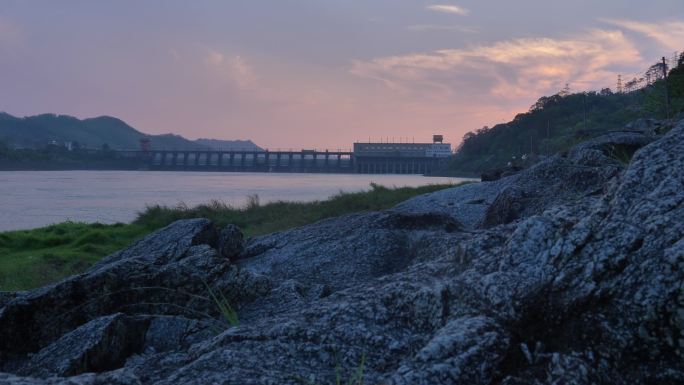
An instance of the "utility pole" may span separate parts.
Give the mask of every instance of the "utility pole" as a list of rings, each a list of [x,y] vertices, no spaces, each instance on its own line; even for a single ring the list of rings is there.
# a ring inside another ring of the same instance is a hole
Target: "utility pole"
[[[533,133],[530,137],[530,156],[533,152]]]
[[[587,124],[586,105],[586,92],[583,92],[583,113],[584,129],[586,133],[587,128]]]
[[[663,55],[662,60],[662,67],[664,83],[665,91],[665,99],[666,113],[666,117],[668,120],[670,116],[669,111],[669,95],[668,91],[667,74],[667,66],[665,57]]]

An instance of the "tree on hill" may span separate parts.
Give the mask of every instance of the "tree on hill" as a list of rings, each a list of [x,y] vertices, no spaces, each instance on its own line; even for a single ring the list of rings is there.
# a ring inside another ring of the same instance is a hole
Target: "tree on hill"
[[[667,82],[668,91],[671,101],[672,109],[674,113],[680,113],[684,112],[684,52],[678,57],[677,66],[669,71]]]
[[[644,87],[630,92],[614,93],[607,87],[598,92],[570,93],[568,85],[558,93],[553,95],[540,97],[526,112],[516,115],[512,121],[466,133],[454,156],[450,160],[449,169],[450,173],[480,173],[485,170],[504,166],[514,157],[519,158],[524,154],[551,154],[566,150],[578,142],[610,130],[620,129],[630,122],[639,118],[654,118],[661,119],[666,117],[665,81],[662,72],[662,64],[654,64],[647,72],[648,82],[635,80]],[[684,55],[681,55],[676,66],[668,72],[667,88],[670,98],[670,114],[684,112]],[[659,69],[661,75],[656,75]]]

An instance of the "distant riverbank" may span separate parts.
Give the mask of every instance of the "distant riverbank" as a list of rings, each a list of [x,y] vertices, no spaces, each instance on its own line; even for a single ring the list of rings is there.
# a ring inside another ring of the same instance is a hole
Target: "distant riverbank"
[[[0,160],[0,171],[82,171],[86,170],[119,171],[133,171],[141,169],[137,162],[115,160],[103,160],[88,162],[78,162],[80,161],[70,162],[66,161],[54,162],[50,160],[6,160]]]
[[[258,196],[262,204],[280,200],[303,202],[325,199],[340,192],[356,192],[368,190],[371,182],[388,187],[419,186],[430,184],[450,184],[462,182],[463,178],[428,178],[417,175],[310,174],[258,173],[146,171],[18,171],[14,172],[0,172],[0,224],[0,231],[28,229],[66,221],[111,223],[132,221],[149,205],[160,205],[175,206],[182,203],[192,206],[218,200],[237,207],[246,205],[250,196]]]
[[[178,219],[201,217],[209,218],[219,225],[237,224],[247,236],[261,235],[303,225],[327,218],[354,212],[386,209],[414,196],[455,186],[451,184],[429,185],[414,187],[388,188],[374,184],[369,191],[336,194],[328,199],[309,202],[289,202],[279,201],[261,205],[257,195],[248,198],[245,204],[239,207],[233,206],[217,201],[192,207],[183,205],[174,207],[159,205],[149,207],[138,215],[131,223],[105,224],[92,224],[67,222],[32,230],[0,233],[0,291],[27,289],[47,284],[67,276],[81,272],[108,254],[122,248],[152,231],[167,225]]]
[[[121,157],[117,152],[104,148],[100,150],[93,151],[78,149],[70,151],[63,147],[54,145],[39,149],[12,149],[0,143],[0,171],[38,171],[61,170],[135,170],[140,168],[140,163],[134,159]]]

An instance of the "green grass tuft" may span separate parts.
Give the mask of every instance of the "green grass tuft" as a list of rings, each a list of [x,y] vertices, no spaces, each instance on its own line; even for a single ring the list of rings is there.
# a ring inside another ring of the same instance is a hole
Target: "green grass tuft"
[[[364,381],[365,360],[366,360],[365,354],[362,354],[359,366],[356,369],[350,376],[345,385],[363,385]],[[342,379],[341,370],[339,365],[337,369],[336,380],[336,385],[342,385]]]
[[[610,145],[606,147],[607,156],[614,159],[624,166],[628,166],[631,162],[631,160],[637,148],[627,146],[615,145]]]
[[[230,325],[234,327],[239,326],[239,319],[236,311],[232,307],[222,291],[218,290],[218,296],[211,288],[207,282],[204,283],[212,300],[217,307],[221,314],[228,323]]]

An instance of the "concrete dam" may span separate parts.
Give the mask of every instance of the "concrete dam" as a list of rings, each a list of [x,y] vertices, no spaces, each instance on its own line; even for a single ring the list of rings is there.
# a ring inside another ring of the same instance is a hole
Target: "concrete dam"
[[[354,143],[352,151],[309,150],[291,151],[245,150],[157,150],[142,145],[142,150],[118,152],[122,157],[138,159],[145,168],[152,170],[174,170],[256,172],[296,172],[386,174],[429,174],[443,166],[451,154],[451,144],[441,142],[441,136],[436,135],[432,143]]]

